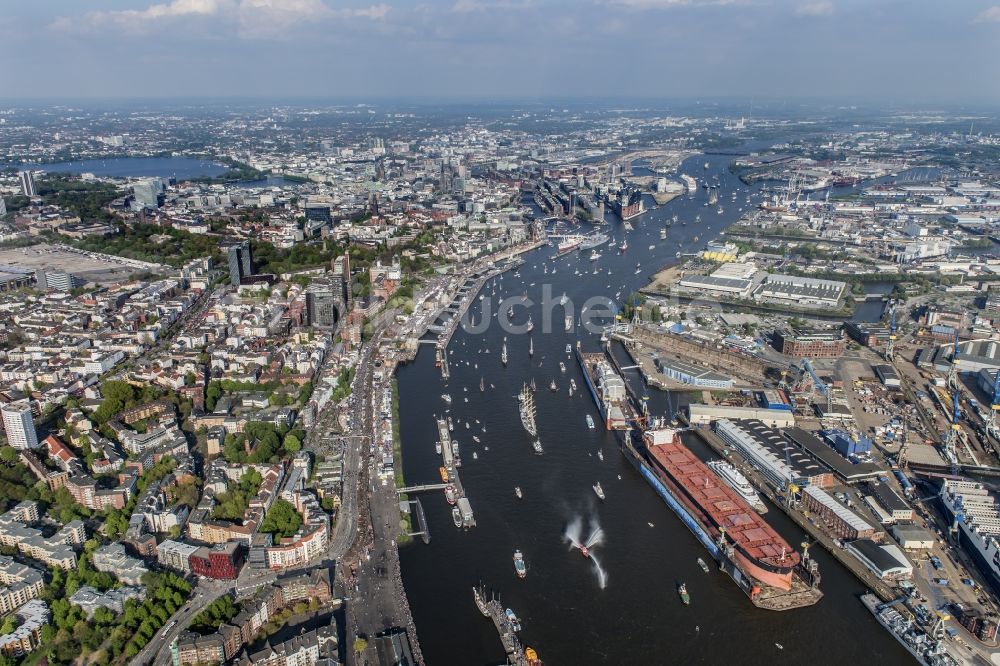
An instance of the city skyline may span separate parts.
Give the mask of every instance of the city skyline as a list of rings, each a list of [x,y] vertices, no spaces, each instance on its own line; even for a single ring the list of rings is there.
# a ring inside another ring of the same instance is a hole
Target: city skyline
[[[443,2],[394,1],[337,3],[319,0],[121,0],[94,9],[56,0],[43,3],[15,2],[2,19],[12,55],[0,78],[7,99],[298,97],[340,99],[376,98],[449,99],[688,99],[724,97],[786,99],[814,98],[939,106],[996,102],[998,93],[987,85],[997,63],[991,47],[1000,35],[1000,4],[976,1],[950,7],[945,4],[827,0],[757,2],[734,0],[603,0],[587,3],[541,0],[462,0]]]

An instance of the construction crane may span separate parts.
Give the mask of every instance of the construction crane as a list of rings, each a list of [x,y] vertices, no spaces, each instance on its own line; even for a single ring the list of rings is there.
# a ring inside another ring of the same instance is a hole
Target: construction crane
[[[890,321],[890,330],[885,351],[885,360],[891,363],[894,359],[894,345],[896,338],[897,325],[896,320],[896,301],[892,300],[890,303],[890,312],[891,316]]]
[[[952,422],[949,430],[945,438],[945,453],[953,474],[958,473],[958,465],[957,450],[960,443],[960,437],[961,427],[959,423],[960,416],[958,390],[951,391],[953,405]]]
[[[945,610],[939,608],[936,612],[938,618],[931,632],[933,639],[940,640],[944,638],[947,630],[946,622],[951,619],[951,615]]]
[[[958,329],[956,328],[953,345],[952,362],[949,370],[948,379],[948,385],[951,390],[957,392],[960,387],[958,375],[958,369],[959,361],[958,357],[959,339]]]
[[[802,363],[814,385],[824,396],[827,402],[827,413],[832,412],[832,391],[819,377],[816,373],[811,363],[808,359],[803,359]]]
[[[990,408],[989,412],[987,416],[986,427],[987,434],[995,438],[1000,439],[1000,427],[997,423],[997,412],[1000,411],[1000,371],[996,371],[994,377],[993,390]]]

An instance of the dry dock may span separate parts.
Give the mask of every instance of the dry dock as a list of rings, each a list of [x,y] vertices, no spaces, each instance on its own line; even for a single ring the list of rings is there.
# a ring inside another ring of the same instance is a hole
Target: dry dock
[[[775,492],[772,488],[756,471],[753,467],[743,461],[738,454],[730,449],[710,430],[703,428],[692,428],[693,432],[714,451],[736,465],[744,475],[748,477],[756,488],[764,494],[812,538],[826,549],[842,564],[886,602],[897,596],[882,580],[878,578],[859,561],[842,548],[833,543],[833,539],[799,511],[789,506],[786,497]]]

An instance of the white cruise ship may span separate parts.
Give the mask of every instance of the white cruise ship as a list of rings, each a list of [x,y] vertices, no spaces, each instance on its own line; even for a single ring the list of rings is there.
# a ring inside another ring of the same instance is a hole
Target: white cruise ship
[[[753,508],[762,515],[767,512],[767,508],[751,484],[743,474],[728,462],[721,460],[717,460],[706,463],[724,482],[734,490]]]
[[[1000,545],[997,540],[1000,536],[1000,508],[995,497],[980,483],[968,481],[945,480],[942,485],[940,500],[949,518],[953,520],[960,536],[960,543],[973,558],[982,572],[988,578],[994,590],[1000,590]]]

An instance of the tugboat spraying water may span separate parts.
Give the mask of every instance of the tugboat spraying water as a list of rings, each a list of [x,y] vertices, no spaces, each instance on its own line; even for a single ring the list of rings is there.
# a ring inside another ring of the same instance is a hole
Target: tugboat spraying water
[[[577,515],[567,526],[563,539],[568,542],[571,549],[576,548],[584,558],[590,560],[593,564],[600,588],[604,589],[607,584],[607,575],[594,554],[594,548],[604,542],[604,532],[594,518],[590,522],[591,530],[588,537],[583,538],[583,519]]]

